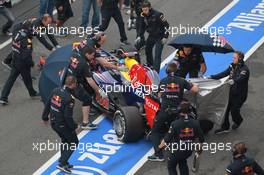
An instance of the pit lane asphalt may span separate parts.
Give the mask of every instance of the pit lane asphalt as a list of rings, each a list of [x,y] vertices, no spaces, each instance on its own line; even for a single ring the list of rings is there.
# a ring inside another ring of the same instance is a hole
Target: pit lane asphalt
[[[40,118],[43,107],[42,103],[38,100],[33,100],[29,99],[27,92],[21,80],[17,80],[9,98],[11,105],[4,107],[0,106],[0,166],[1,174],[26,174],[31,174],[57,152],[55,151],[48,151],[41,154],[32,150],[32,144],[38,142],[54,141],[58,140],[57,135],[49,128],[44,127],[41,122]],[[256,158],[262,166],[264,163],[264,150],[262,149],[264,145],[262,137],[264,123],[262,117],[264,115],[263,104],[264,93],[262,93],[264,89],[263,79],[264,61],[262,56],[264,52],[264,46],[262,46],[249,58],[248,63],[251,73],[249,92],[249,97],[242,110],[242,114],[244,117],[244,122],[240,129],[227,135],[220,136],[216,136],[211,132],[207,138],[209,142],[229,142],[238,139],[242,139],[247,140],[249,147],[249,154]],[[202,26],[212,18],[231,1],[229,0],[201,0],[197,1],[191,0],[152,0],[153,6],[164,12],[166,17],[172,26],[185,25],[190,24],[193,26]],[[223,174],[225,166],[228,164],[231,157],[229,152],[219,152],[212,154],[205,152],[201,158],[199,175],[214,175]],[[15,7],[15,15],[22,15],[17,18],[21,20],[29,16],[38,16],[38,10],[35,1],[24,1]],[[165,163],[156,163],[148,162],[135,174],[140,175],[147,175],[151,174],[156,175],[167,174]],[[113,31],[118,31],[117,26],[112,20],[111,25],[107,31],[108,36],[108,40],[105,48],[109,50],[118,47],[119,41],[119,37],[118,32],[110,32]],[[69,20],[66,25],[69,26],[78,26],[81,21],[81,1],[76,1],[73,5],[73,9],[75,13],[75,17]],[[36,60],[42,55],[48,55],[49,53],[38,41],[34,41],[34,55]],[[6,68],[0,65],[0,88],[1,90],[9,72]],[[72,36],[64,38],[58,38],[60,45],[68,44],[74,41],[78,41],[80,38]],[[10,45],[0,50],[1,62],[10,50]],[[75,113],[75,119],[80,122],[81,116],[80,108],[76,108]],[[128,31],[128,38],[132,43],[135,38],[135,31]],[[163,53],[163,58],[165,58],[172,52],[172,48],[166,47]],[[33,71],[34,76],[40,75],[36,67]],[[5,39],[1,34],[0,38],[1,44]],[[36,80],[34,84],[37,89]],[[1,17],[0,23],[3,22]],[[126,19],[128,15],[124,15]]]

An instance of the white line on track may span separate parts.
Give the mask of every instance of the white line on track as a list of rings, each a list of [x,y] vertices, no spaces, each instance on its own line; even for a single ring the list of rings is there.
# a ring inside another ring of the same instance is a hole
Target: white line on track
[[[12,39],[10,37],[9,39],[5,41],[5,42],[0,45],[0,50],[1,50],[12,42]]]

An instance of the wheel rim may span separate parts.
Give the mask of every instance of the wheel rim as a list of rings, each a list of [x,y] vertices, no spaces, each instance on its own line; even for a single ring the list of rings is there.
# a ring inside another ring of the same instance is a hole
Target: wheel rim
[[[113,123],[114,127],[114,129],[117,135],[119,140],[122,140],[124,138],[125,132],[125,122],[122,112],[118,110],[118,111],[115,112]]]

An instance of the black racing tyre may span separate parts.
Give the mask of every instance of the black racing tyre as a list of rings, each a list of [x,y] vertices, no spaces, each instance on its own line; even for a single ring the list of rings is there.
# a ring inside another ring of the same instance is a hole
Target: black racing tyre
[[[215,124],[211,121],[207,120],[199,120],[201,128],[202,128],[204,134],[208,134],[209,131],[213,129],[214,125]]]
[[[124,106],[117,110],[114,114],[113,122],[114,126],[114,129],[117,135],[118,139],[119,140],[123,142],[133,142],[137,141],[142,138],[144,129],[143,121],[142,117],[139,113],[139,111],[137,107],[133,106]]]

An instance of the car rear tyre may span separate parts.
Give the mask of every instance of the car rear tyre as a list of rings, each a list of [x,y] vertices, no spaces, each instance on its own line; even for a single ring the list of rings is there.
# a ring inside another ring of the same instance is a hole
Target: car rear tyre
[[[118,137],[118,141],[119,140],[123,142],[133,142],[137,141],[142,138],[143,134],[143,129],[144,129],[142,117],[139,113],[139,111],[137,107],[133,106],[124,106],[126,107],[122,107],[114,113],[113,124],[114,122],[114,129]]]

